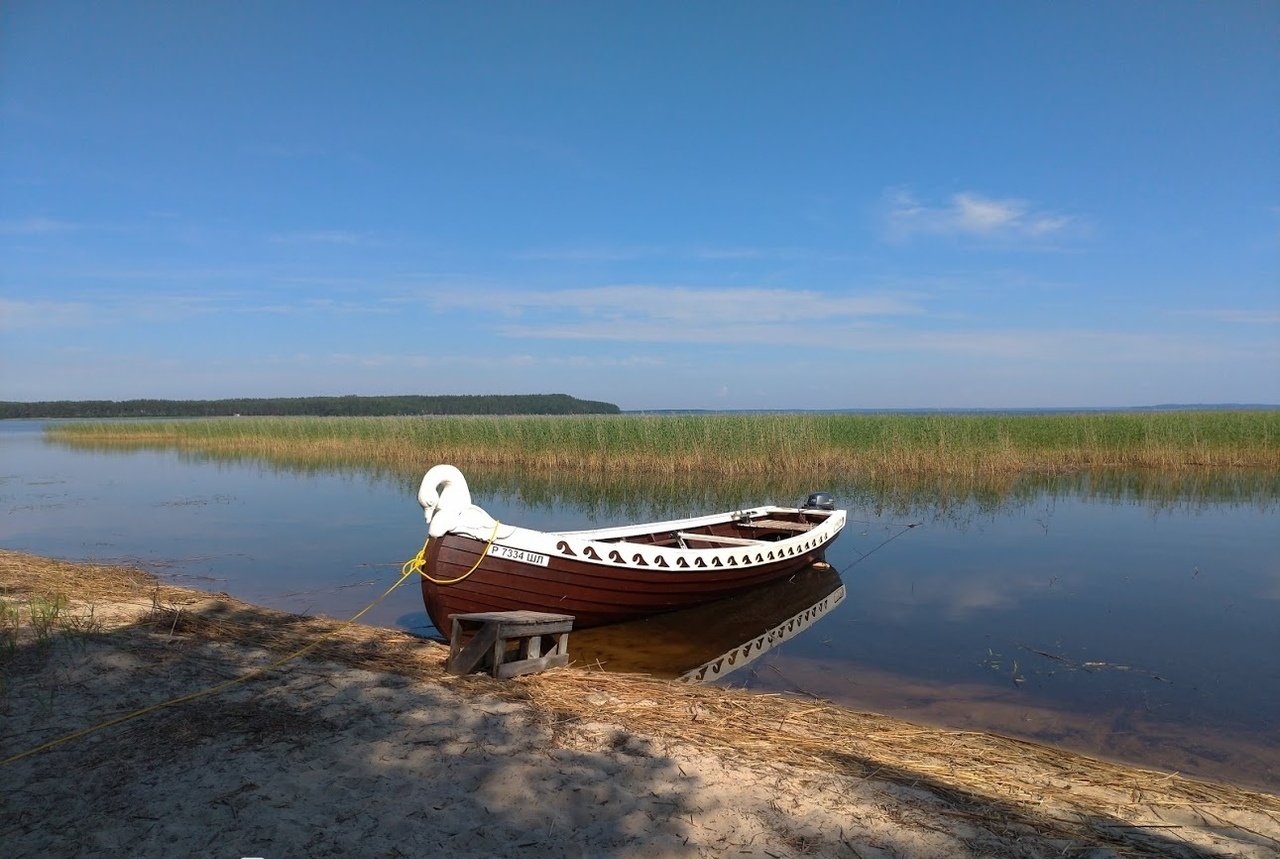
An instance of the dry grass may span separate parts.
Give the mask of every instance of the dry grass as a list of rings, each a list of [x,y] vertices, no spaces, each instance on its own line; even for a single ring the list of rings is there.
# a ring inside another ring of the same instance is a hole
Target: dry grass
[[[168,603],[189,601],[196,592],[186,589],[166,585],[151,574],[141,570],[119,565],[61,561],[0,549],[0,582],[4,582],[0,596],[27,598],[56,594],[71,595],[81,603],[122,603],[143,606],[159,601]]]

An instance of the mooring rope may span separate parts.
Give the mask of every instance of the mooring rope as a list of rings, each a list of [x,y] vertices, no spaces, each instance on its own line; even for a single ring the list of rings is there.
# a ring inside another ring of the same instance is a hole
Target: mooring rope
[[[416,556],[410,560],[402,567],[402,571],[406,577],[416,571],[425,579],[437,585],[448,585],[455,584],[464,580],[477,570],[481,563],[488,554],[496,539],[500,523],[496,520],[489,539],[474,565],[465,573],[460,576],[449,579],[437,579],[426,571],[426,552],[431,539],[429,535]]]
[[[923,523],[916,522],[907,524],[899,531],[870,550],[862,554],[840,570],[838,574],[842,575],[854,566],[862,562],[868,557],[887,545],[900,537],[908,531],[917,527]]]

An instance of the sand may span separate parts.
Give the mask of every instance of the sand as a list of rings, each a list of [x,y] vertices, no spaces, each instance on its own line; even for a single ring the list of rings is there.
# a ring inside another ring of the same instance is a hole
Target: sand
[[[0,765],[0,855],[9,856],[581,856],[1099,857],[1103,856],[1274,857],[1280,854],[1280,797],[1141,770],[991,735],[939,730],[805,700],[565,668],[511,681],[443,673],[444,647],[399,632],[286,615],[221,596],[164,585],[136,570],[52,561],[0,550],[0,600],[21,612],[0,622],[0,759],[131,711],[242,676],[318,639],[323,643],[301,657],[215,694],[163,709]],[[70,598],[46,636],[30,618],[31,599],[60,592]]]

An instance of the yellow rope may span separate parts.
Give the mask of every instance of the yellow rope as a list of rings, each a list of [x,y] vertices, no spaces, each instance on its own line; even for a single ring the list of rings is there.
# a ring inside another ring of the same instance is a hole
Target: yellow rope
[[[488,553],[495,541],[500,523],[496,521],[489,539],[474,565],[465,573],[455,578],[449,579],[437,579],[426,571],[426,561],[425,556],[430,540],[429,536],[418,554],[401,568],[406,577],[416,571],[424,578],[437,585],[450,585],[463,581],[476,571]]]
[[[468,572],[455,579],[441,581],[430,577],[425,571],[425,555],[430,536],[415,557],[402,566],[402,576],[374,601],[351,617],[308,644],[266,665],[250,671],[242,676],[225,681],[216,685],[133,711],[89,727],[78,730],[7,758],[0,760],[1,767],[62,744],[162,709],[218,693],[233,686],[258,677],[304,654],[353,623],[378,604],[415,572],[438,584],[451,584],[465,579],[477,569],[496,538],[498,525],[495,521],[493,532],[480,557]]]

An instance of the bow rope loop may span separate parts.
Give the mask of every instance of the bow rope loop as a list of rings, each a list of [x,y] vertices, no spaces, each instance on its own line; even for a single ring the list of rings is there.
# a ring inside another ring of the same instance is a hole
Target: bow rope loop
[[[426,563],[426,553],[431,537],[428,535],[421,548],[415,556],[406,562],[402,567],[402,574],[405,579],[415,572],[421,573],[425,578],[426,574],[422,571]]]
[[[452,579],[437,579],[426,570],[426,556],[427,547],[430,541],[430,535],[416,556],[408,561],[402,568],[405,578],[415,571],[425,579],[439,586],[455,584],[464,580],[474,573],[488,554],[496,539],[500,523],[495,520],[491,534],[485,546],[474,565],[462,575]]]

